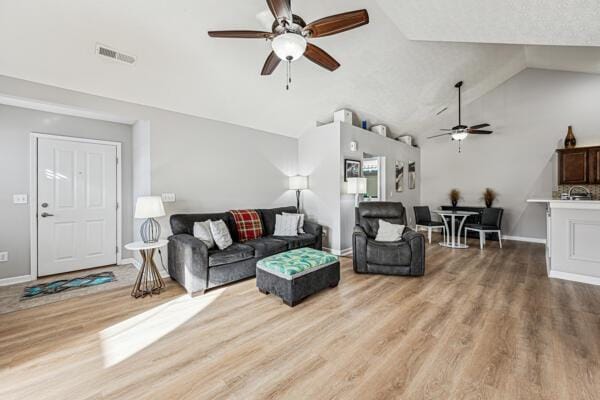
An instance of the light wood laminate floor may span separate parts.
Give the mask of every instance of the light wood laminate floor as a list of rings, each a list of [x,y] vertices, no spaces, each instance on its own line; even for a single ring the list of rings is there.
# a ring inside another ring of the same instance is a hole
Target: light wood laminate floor
[[[252,279],[191,299],[172,281],[163,295],[134,300],[126,287],[0,316],[0,399],[282,399],[598,399],[600,395],[600,287],[549,279],[545,275],[544,246],[508,241],[502,251],[492,242],[481,252],[474,241],[468,250],[454,250],[428,245],[426,277],[414,278],[353,274],[350,259],[343,259],[341,285],[315,295],[293,309],[283,305],[276,297],[259,294]]]

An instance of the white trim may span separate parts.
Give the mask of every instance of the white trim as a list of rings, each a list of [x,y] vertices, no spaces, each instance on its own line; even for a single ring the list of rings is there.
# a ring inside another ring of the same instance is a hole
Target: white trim
[[[137,262],[139,265],[139,262],[134,258],[124,258],[116,265],[126,265],[131,264],[135,266]],[[139,270],[139,266],[135,268],[138,268]]]
[[[46,102],[41,100],[37,100],[8,95],[0,93],[0,104],[47,112],[84,118],[112,122],[131,125],[135,124],[136,120],[105,113],[96,112],[81,108],[55,103]]]
[[[534,243],[546,244],[546,239],[540,238],[523,237],[517,236],[513,236],[503,235],[502,237],[504,240],[517,241],[527,242]]]
[[[351,248],[344,249],[342,250],[323,247],[323,251],[325,251],[337,256],[351,256],[353,252]]]
[[[108,145],[116,147],[116,155],[118,162],[117,166],[116,189],[116,194],[118,206],[116,213],[117,224],[116,243],[118,249],[116,257],[116,262],[119,266],[122,262],[123,245],[122,240],[122,211],[123,207],[122,194],[122,153],[121,148],[122,144],[119,142],[73,137],[31,132],[30,137],[30,202],[29,206],[30,210],[30,275],[33,279],[37,279],[38,275],[38,236],[37,213],[38,194],[37,187],[38,167],[37,163],[38,159],[37,148],[38,140],[41,138],[76,142]]]
[[[596,277],[583,275],[551,270],[549,273],[549,277],[552,278],[571,281],[588,284],[595,285],[600,285],[600,277]]]
[[[22,276],[12,277],[0,279],[0,286],[6,286],[21,283],[28,282],[34,280],[32,276],[30,275],[26,275]]]

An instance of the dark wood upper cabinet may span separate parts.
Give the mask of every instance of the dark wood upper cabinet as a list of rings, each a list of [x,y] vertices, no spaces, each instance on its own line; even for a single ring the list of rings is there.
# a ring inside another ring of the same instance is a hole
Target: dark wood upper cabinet
[[[596,147],[586,147],[570,149],[561,149],[557,150],[559,157],[559,184],[600,184],[600,146]]]
[[[595,184],[600,184],[600,146],[599,148],[591,149],[589,153],[590,159],[590,171],[589,169],[590,182],[588,183]]]

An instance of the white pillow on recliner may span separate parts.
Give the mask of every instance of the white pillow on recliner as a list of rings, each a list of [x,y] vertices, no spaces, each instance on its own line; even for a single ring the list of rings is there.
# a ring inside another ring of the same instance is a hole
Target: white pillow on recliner
[[[394,242],[402,240],[402,235],[406,225],[400,225],[392,224],[380,219],[379,222],[379,227],[375,241],[384,242]]]

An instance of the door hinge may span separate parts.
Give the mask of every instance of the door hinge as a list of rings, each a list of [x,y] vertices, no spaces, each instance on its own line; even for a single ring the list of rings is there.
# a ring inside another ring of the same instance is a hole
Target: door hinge
[[[119,251],[119,246],[116,246],[116,252],[118,255]]]
[[[117,201],[116,206],[117,211],[119,208],[119,204]]]
[[[119,158],[117,156],[116,160],[116,164],[120,163],[119,162]]]

